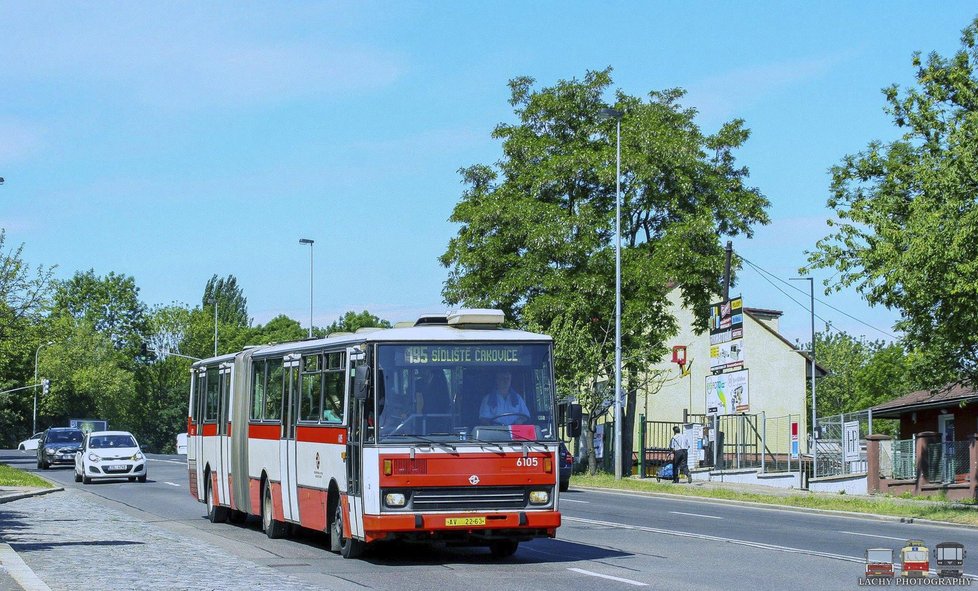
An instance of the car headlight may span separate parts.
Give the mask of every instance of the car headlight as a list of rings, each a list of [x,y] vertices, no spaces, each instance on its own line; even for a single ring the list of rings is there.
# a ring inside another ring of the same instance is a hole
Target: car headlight
[[[529,500],[530,504],[537,505],[543,505],[549,503],[549,493],[546,491],[531,491],[529,495]]]
[[[130,459],[134,461],[138,461],[144,459],[144,457],[141,451],[137,451]]]
[[[389,507],[401,507],[405,506],[406,502],[406,496],[402,493],[387,493],[385,496],[385,504]]]
[[[101,457],[93,453],[89,453],[88,456],[89,461],[97,463],[101,461]]]

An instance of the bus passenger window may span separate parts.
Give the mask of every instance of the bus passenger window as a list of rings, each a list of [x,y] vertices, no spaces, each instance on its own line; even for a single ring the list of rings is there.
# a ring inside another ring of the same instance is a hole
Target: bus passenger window
[[[338,423],[342,421],[343,407],[343,380],[345,373],[342,371],[329,371],[324,374],[325,382],[325,388],[323,398],[323,420],[327,422],[334,422]]]
[[[250,418],[253,420],[262,420],[264,405],[264,394],[266,389],[265,382],[265,361],[255,361],[253,366],[252,385],[252,399],[251,414]]]
[[[302,391],[300,397],[300,407],[299,414],[300,420],[307,421],[318,421],[320,414],[320,400],[322,388],[322,373],[306,373],[302,375]]]
[[[220,384],[219,377],[219,372],[217,367],[211,367],[207,369],[206,388],[206,395],[204,413],[204,421],[216,421],[218,417],[219,389]]]
[[[268,360],[268,376],[267,389],[265,395],[265,407],[263,417],[264,420],[272,420],[276,421],[281,420],[282,403],[282,399],[284,384],[284,372],[281,359]]]

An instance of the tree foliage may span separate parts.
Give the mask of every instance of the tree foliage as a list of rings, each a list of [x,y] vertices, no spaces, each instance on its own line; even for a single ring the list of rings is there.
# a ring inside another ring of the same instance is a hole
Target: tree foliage
[[[111,272],[105,278],[96,276],[93,269],[83,273],[78,271],[70,280],[57,282],[54,298],[53,315],[58,316],[63,315],[90,324],[94,330],[107,336],[117,349],[137,350],[146,332],[146,306],[139,299],[139,290],[132,277]]]
[[[900,344],[854,337],[844,332],[827,331],[816,333],[816,353],[818,364],[828,370],[828,375],[818,380],[816,395],[817,414],[821,417],[860,411],[925,387],[920,380],[919,357],[906,353]]]
[[[201,302],[204,309],[210,309],[213,316],[215,300],[218,307],[217,314],[219,323],[241,327],[246,327],[250,324],[247,309],[247,300],[243,294],[243,290],[237,283],[235,275],[229,275],[226,279],[215,274],[205,286]]]
[[[348,311],[339,319],[331,324],[326,330],[326,334],[337,332],[356,332],[357,329],[368,327],[388,328],[392,327],[391,322],[381,319],[365,310],[359,313],[352,311]]]
[[[465,188],[450,220],[461,225],[440,260],[450,271],[442,294],[449,304],[502,308],[513,324],[538,326],[569,346],[587,351],[588,368],[559,364],[558,377],[569,385],[568,394],[582,397],[600,380],[614,380],[614,339],[615,307],[616,121],[598,119],[612,85],[611,68],[538,90],[532,77],[515,78],[509,83],[516,122],[497,124],[492,137],[502,140],[503,157],[496,167],[479,163],[460,170]],[[613,107],[621,113],[622,209],[621,213],[622,339],[627,377],[626,440],[630,437],[640,373],[665,353],[664,343],[677,329],[667,310],[666,292],[677,283],[688,308],[704,311],[698,322],[705,327],[707,306],[718,292],[725,259],[721,237],[752,233],[752,225],[767,222],[767,200],[746,182],[748,170],[735,164],[733,153],[750,135],[741,120],[733,120],[709,136],[695,124],[695,110],[681,106],[682,90],[651,91],[645,100],[617,91]]]
[[[845,156],[840,164],[832,168],[831,195],[828,203],[839,220],[828,222],[833,229],[809,255],[809,268],[835,268],[837,281],[825,284],[828,291],[854,285],[869,304],[880,304],[901,312],[897,327],[904,332],[907,346],[931,357],[931,363],[921,365],[932,387],[960,377],[978,385],[978,166],[978,78],[976,74],[978,18],[963,31],[961,49],[948,59],[932,52],[925,60],[918,52],[913,57],[917,86],[902,90],[896,84],[885,89],[886,109],[902,136],[888,145],[874,140],[863,152]]]

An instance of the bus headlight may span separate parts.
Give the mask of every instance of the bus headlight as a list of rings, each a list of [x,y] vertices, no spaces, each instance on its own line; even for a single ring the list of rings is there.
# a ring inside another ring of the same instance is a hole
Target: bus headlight
[[[391,507],[404,507],[406,503],[406,496],[402,493],[387,493],[384,498],[386,506]]]
[[[549,493],[546,491],[531,491],[529,494],[529,503],[535,505],[543,505],[549,503]]]

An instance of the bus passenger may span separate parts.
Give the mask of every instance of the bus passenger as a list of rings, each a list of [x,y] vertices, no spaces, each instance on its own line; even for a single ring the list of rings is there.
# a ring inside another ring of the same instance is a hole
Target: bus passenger
[[[483,422],[504,425],[512,425],[529,421],[530,413],[522,396],[511,387],[512,377],[510,369],[503,369],[496,374],[495,385],[494,389],[484,397],[480,406],[479,417]]]

